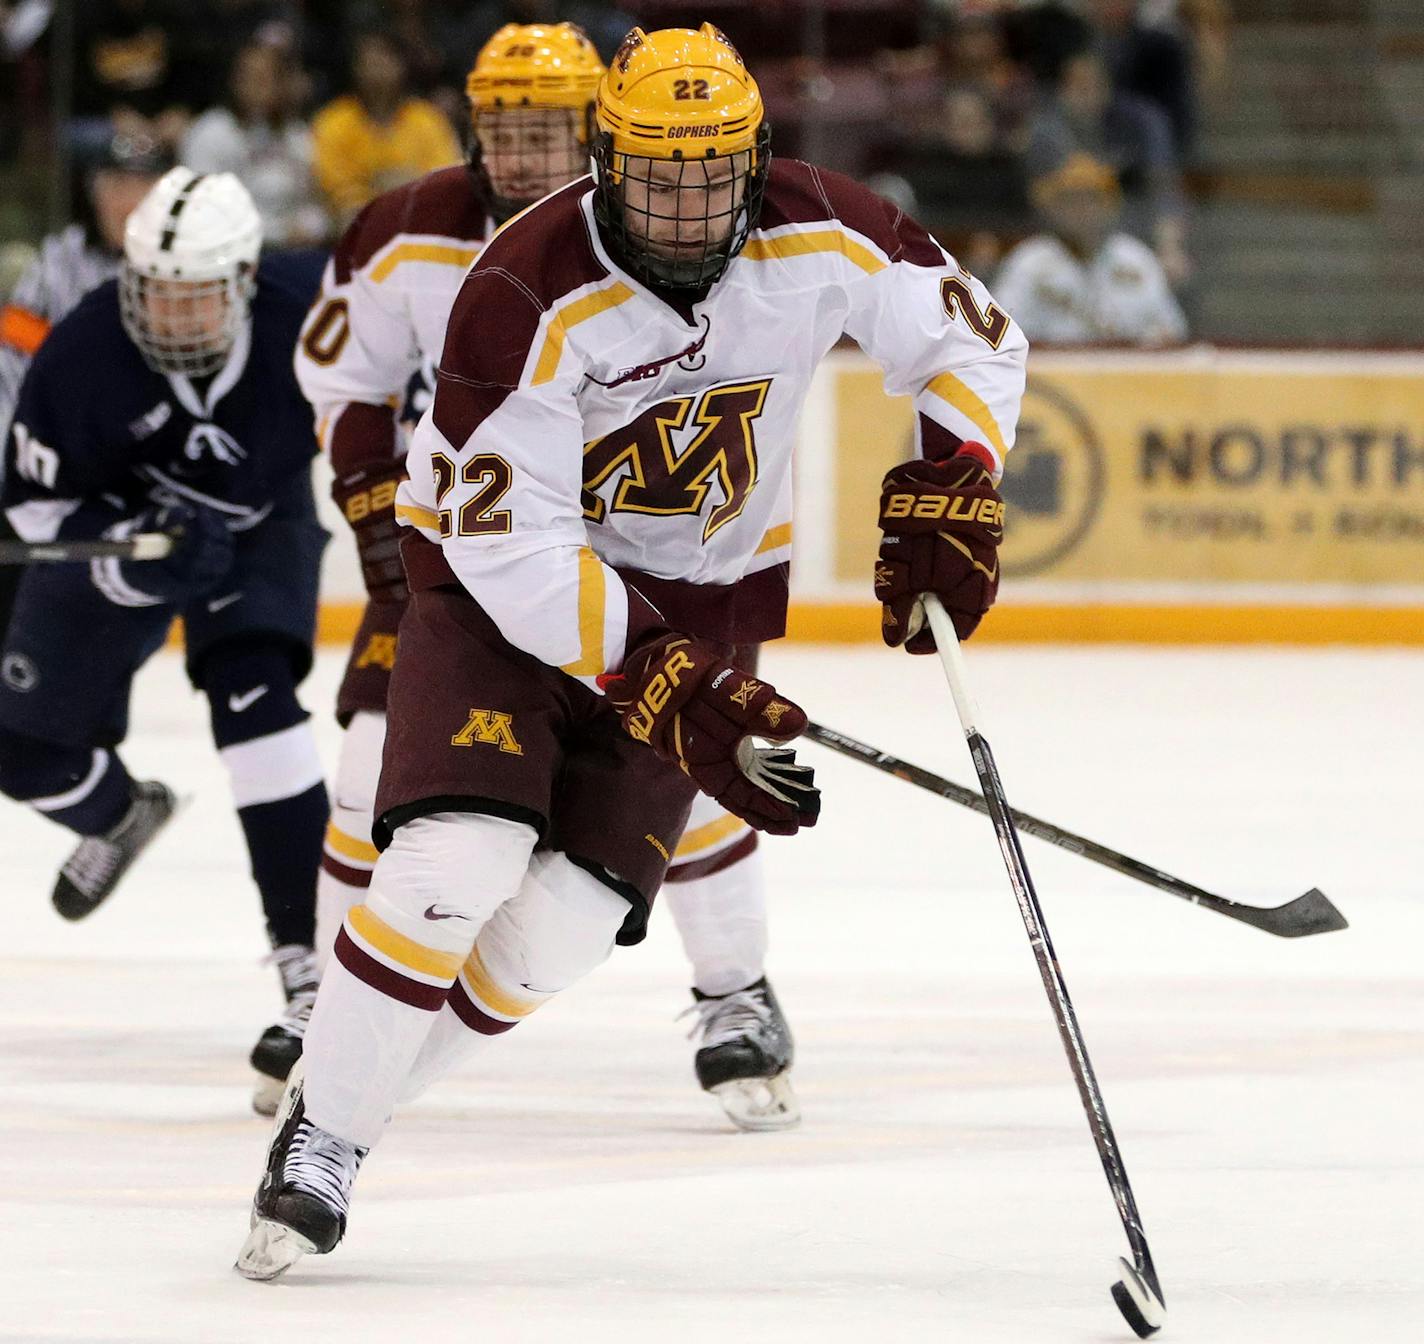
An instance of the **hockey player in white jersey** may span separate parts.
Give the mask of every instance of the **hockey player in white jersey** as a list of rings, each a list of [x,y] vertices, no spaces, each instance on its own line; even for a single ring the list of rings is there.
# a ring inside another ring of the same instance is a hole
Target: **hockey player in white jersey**
[[[434,375],[449,314],[464,275],[498,222],[587,172],[589,131],[602,63],[582,30],[565,25],[506,25],[481,49],[466,83],[473,118],[472,163],[438,171],[381,197],[366,208],[339,242],[295,357],[298,376],[315,411],[335,475],[334,495],[356,534],[369,598],[338,697],[338,715],[346,731],[320,880],[318,947],[327,957],[348,909],[363,900],[378,853],[371,842],[374,801],[384,736],[386,694],[407,590],[399,558],[393,496],[405,473],[405,438],[400,419],[409,388]],[[692,965],[697,1077],[743,1129],[774,1129],[796,1123],[800,1114],[790,1082],[792,1037],[766,976],[767,900],[755,830],[701,794],[668,873],[666,896]]]
[[[794,161],[772,163],[758,87],[725,37],[709,24],[699,30],[631,31],[599,87],[593,181],[579,180],[514,220],[487,247],[454,302],[431,412],[417,428],[397,503],[411,593],[392,681],[375,834],[380,854],[365,901],[348,912],[314,1010],[303,1067],[286,1092],[237,1268],[252,1278],[274,1278],[307,1252],[329,1252],[343,1236],[354,1176],[400,1100],[421,1090],[473,1036],[492,1040],[624,945],[637,942],[698,788],[759,830],[788,835],[815,821],[820,801],[810,773],[786,745],[807,722],[792,700],[739,665],[737,647],[784,633],[793,432],[817,362],[847,333],[884,367],[888,390],[915,398],[920,456],[887,472],[878,507],[883,540],[873,578],[888,644],[932,650],[917,597],[933,591],[966,638],[996,595],[1003,508],[994,483],[1011,445],[1023,386],[1026,341],[981,285],[898,209],[843,177]]]

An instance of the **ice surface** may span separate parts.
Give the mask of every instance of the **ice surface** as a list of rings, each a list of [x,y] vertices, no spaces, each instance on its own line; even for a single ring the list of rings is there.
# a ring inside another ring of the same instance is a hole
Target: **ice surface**
[[[0,1340],[212,1344],[404,1341],[536,1342],[1101,1344],[1132,1338],[1107,1295],[1123,1241],[987,820],[811,746],[827,797],[817,830],[767,844],[773,888],[771,971],[798,1038],[803,1127],[785,1134],[735,1135],[696,1086],[678,1025],[688,977],[666,912],[643,947],[627,951],[401,1116],[360,1177],[347,1243],[268,1287],[232,1273],[267,1132],[247,1110],[246,1052],[278,1003],[221,768],[207,743],[204,708],[166,654],[140,678],[129,761],[194,794],[192,805],[102,912],[78,927],[53,916],[46,895],[68,844],[61,832],[8,805],[0,813],[6,916],[0,979]],[[1424,1310],[1424,976],[1423,655],[1022,649],[984,647],[968,653],[985,724],[1013,803],[1238,900],[1276,904],[1319,884],[1351,918],[1350,931],[1297,942],[1274,940],[1027,839],[1028,854],[1160,1267],[1170,1315],[1162,1339],[1224,1344],[1373,1344],[1417,1339]],[[773,650],[764,670],[822,721],[963,781],[973,778],[937,663],[870,649]],[[323,655],[307,703],[329,705],[341,660]],[[337,736],[319,719],[330,760]]]

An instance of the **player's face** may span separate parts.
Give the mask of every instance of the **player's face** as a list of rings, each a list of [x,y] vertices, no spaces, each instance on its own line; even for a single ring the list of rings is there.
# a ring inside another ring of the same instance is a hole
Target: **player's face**
[[[142,302],[147,329],[156,343],[180,354],[200,354],[223,348],[229,339],[228,318],[229,295],[225,282],[144,279]]]
[[[587,151],[578,138],[576,112],[563,108],[514,108],[480,112],[476,127],[483,162],[495,194],[504,200],[522,205],[539,199],[587,172]]]
[[[731,237],[745,198],[751,155],[748,151],[734,156],[704,160],[678,161],[629,157],[626,161],[623,198],[628,234],[652,257],[669,266],[699,265],[708,253],[726,245]]]

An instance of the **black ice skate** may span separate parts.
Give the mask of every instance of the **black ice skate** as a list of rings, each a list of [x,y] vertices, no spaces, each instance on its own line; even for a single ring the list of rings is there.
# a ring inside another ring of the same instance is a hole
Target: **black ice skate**
[[[772,1130],[790,1127],[800,1122],[799,1105],[790,1084],[789,1073],[794,1054],[793,1038],[768,980],[764,977],[745,989],[721,996],[707,996],[693,989],[694,1005],[688,1012],[697,1012],[699,1020],[691,1035],[701,1035],[695,1058],[696,1075],[703,1089],[715,1095],[734,1124],[745,1130]]]
[[[301,1061],[293,1069],[279,1107],[264,1174],[254,1199],[249,1233],[234,1267],[251,1280],[271,1280],[285,1272],[304,1254],[327,1254],[339,1243],[345,1232],[352,1184],[367,1151],[311,1124],[304,1111]]]
[[[113,892],[123,875],[174,814],[180,802],[175,794],[159,781],[134,782],[129,810],[105,835],[84,837],[63,866],[52,894],[52,903],[60,915],[72,922],[88,915]]]
[[[250,1062],[259,1076],[252,1098],[253,1109],[260,1115],[271,1116],[275,1114],[292,1068],[301,1056],[305,1034],[318,988],[318,975],[314,949],[301,945],[286,945],[275,949],[271,959],[277,964],[287,1005],[282,1017],[265,1030],[251,1053]]]

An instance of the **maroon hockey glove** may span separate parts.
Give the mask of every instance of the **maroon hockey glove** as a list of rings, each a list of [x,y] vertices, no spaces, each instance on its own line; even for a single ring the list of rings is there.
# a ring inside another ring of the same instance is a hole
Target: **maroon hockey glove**
[[[815,825],[821,803],[811,768],[797,763],[789,747],[758,748],[752,740],[754,735],[782,744],[804,732],[808,719],[800,708],[777,694],[773,686],[736,668],[717,646],[684,636],[663,634],[630,651],[621,674],[601,676],[599,683],[631,736],[651,746],[662,758],[678,766],[708,795],[756,829],[776,834],[794,834],[800,827]]]
[[[875,596],[883,603],[882,636],[891,647],[903,644],[911,654],[927,654],[935,651],[934,637],[926,625],[919,597],[930,592],[940,597],[960,639],[968,639],[996,598],[999,579],[998,547],[1003,535],[1004,505],[985,463],[994,461],[987,448],[977,443],[965,443],[953,458],[937,461],[915,460],[893,467],[883,479],[879,523],[883,534],[874,575]]]
[[[332,497],[355,533],[364,582],[371,600],[379,602],[401,602],[408,594],[399,548],[401,529],[396,520],[394,506],[397,486],[407,477],[403,458],[386,462],[372,463],[337,476],[332,485]]]

